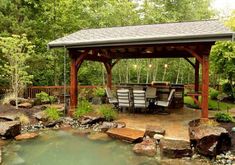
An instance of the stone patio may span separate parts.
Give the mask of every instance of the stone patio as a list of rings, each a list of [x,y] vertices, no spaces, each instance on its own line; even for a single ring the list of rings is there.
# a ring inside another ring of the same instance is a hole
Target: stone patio
[[[120,112],[118,121],[126,123],[126,127],[135,129],[142,130],[144,131],[147,125],[153,125],[158,126],[166,130],[165,138],[170,139],[184,140],[189,141],[188,126],[189,121],[200,118],[201,116],[201,110],[197,110],[191,109],[184,107],[186,108],[178,109],[174,109],[170,110],[171,113],[167,115],[159,114],[145,114],[125,113],[121,113]],[[209,111],[209,116],[214,116],[212,115],[218,111]]]

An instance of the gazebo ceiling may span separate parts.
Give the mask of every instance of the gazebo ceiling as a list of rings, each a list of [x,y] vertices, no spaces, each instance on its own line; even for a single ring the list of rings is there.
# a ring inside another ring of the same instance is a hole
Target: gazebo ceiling
[[[121,27],[116,27],[95,29],[91,29],[81,30],[74,33],[58,39],[48,43],[48,48],[54,48],[61,47],[81,49],[91,48],[124,47],[130,46],[157,45],[168,45],[179,44],[196,43],[203,43],[212,44],[218,40],[231,40],[233,36],[233,32],[224,26],[223,23],[217,20],[208,20],[204,21],[184,22],[172,23],[168,23],[148,25],[129,26]],[[128,51],[131,52],[130,48]]]

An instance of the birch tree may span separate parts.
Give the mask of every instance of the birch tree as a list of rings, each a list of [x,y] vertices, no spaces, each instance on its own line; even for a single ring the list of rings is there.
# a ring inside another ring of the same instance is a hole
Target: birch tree
[[[7,75],[10,77],[11,81],[11,87],[13,91],[15,97],[16,103],[16,109],[18,109],[18,98],[20,90],[26,85],[30,83],[33,76],[28,74],[27,70],[28,66],[26,65],[26,61],[34,52],[34,47],[24,34],[22,35],[12,35],[12,37],[0,37],[0,51],[6,59],[7,60],[3,68]]]

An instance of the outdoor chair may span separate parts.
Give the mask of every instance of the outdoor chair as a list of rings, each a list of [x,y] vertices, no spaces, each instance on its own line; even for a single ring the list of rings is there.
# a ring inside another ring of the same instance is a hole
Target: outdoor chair
[[[118,89],[117,92],[118,108],[122,110],[124,108],[128,108],[130,110],[132,108],[132,104],[131,100],[130,93],[129,89]]]
[[[146,109],[144,110],[148,109],[148,106],[149,104],[146,98],[146,92],[143,90],[133,90],[133,101],[134,109],[140,108],[142,109]]]
[[[114,97],[112,92],[110,88],[106,87],[105,89],[108,100],[109,103],[115,105],[113,106],[118,107],[118,101],[116,97]]]
[[[158,107],[162,107],[164,111],[165,109],[165,108],[169,107],[170,103],[171,104],[175,91],[175,89],[171,89],[170,93],[167,100],[165,101],[163,101],[159,100],[155,102],[157,103],[155,103]]]
[[[155,104],[157,97],[157,88],[156,87],[152,87],[148,86],[146,89],[146,98],[149,103],[149,110],[152,111],[156,108]]]

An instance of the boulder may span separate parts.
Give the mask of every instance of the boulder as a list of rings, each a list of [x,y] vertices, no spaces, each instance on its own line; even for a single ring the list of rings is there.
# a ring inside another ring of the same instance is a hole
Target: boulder
[[[21,98],[18,98],[18,104],[29,102],[31,102],[27,99]],[[16,98],[12,99],[9,101],[10,105],[16,106],[16,99],[14,99]]]
[[[180,140],[164,139],[163,138],[160,142],[160,149],[163,156],[170,158],[178,158],[187,157],[191,157],[193,152],[192,151],[190,145],[190,143],[186,141]]]
[[[102,122],[105,120],[103,117],[99,116],[95,117],[89,116],[84,116],[80,118],[79,121],[82,125],[93,124],[97,123]]]
[[[1,115],[0,118],[1,121],[12,121],[17,120],[18,116],[17,114],[3,114],[5,115]]]
[[[160,141],[164,136],[160,134],[156,134],[152,137],[155,139],[156,139],[159,144]]]
[[[117,126],[117,123],[113,122],[103,122],[102,125],[99,126],[98,129],[99,130],[103,132],[106,132],[108,129],[113,128],[117,128],[118,124]]]
[[[145,136],[150,136],[148,137],[154,138],[152,137],[156,134],[160,134],[164,136],[165,134],[165,130],[158,126],[148,125],[147,124],[145,132]]]
[[[143,142],[135,144],[133,148],[133,150],[136,154],[145,155],[151,157],[155,156],[157,152],[156,145],[154,141],[155,140],[149,139],[144,140]]]
[[[51,128],[58,124],[61,124],[63,121],[60,119],[56,120],[50,121],[47,121],[45,124],[45,126],[49,128]]]
[[[203,125],[196,127],[189,127],[189,133],[191,145],[195,147],[196,152],[205,156],[213,157],[221,153],[229,150],[231,146],[231,138],[229,135],[228,131],[224,128],[216,126],[212,126]]]
[[[21,134],[16,136],[15,139],[18,140],[23,140],[32,139],[38,137],[38,134],[36,133],[24,133],[26,134]]]
[[[33,107],[33,105],[31,103],[27,102],[23,103],[21,103],[17,106],[20,108],[27,108],[28,109]]]
[[[117,128],[125,128],[126,127],[126,123],[124,122],[114,122],[117,124]]]
[[[8,139],[9,138],[13,138],[18,135],[20,134],[21,129],[21,125],[19,121],[9,121],[7,122],[0,122],[0,136]]]
[[[132,143],[137,142],[141,142],[143,139],[144,135],[144,131],[128,128],[112,128],[110,129],[106,132],[110,137],[124,141]]]
[[[48,120],[48,117],[44,111],[40,111],[38,112],[33,115],[36,119],[40,121],[44,121],[44,122]]]

